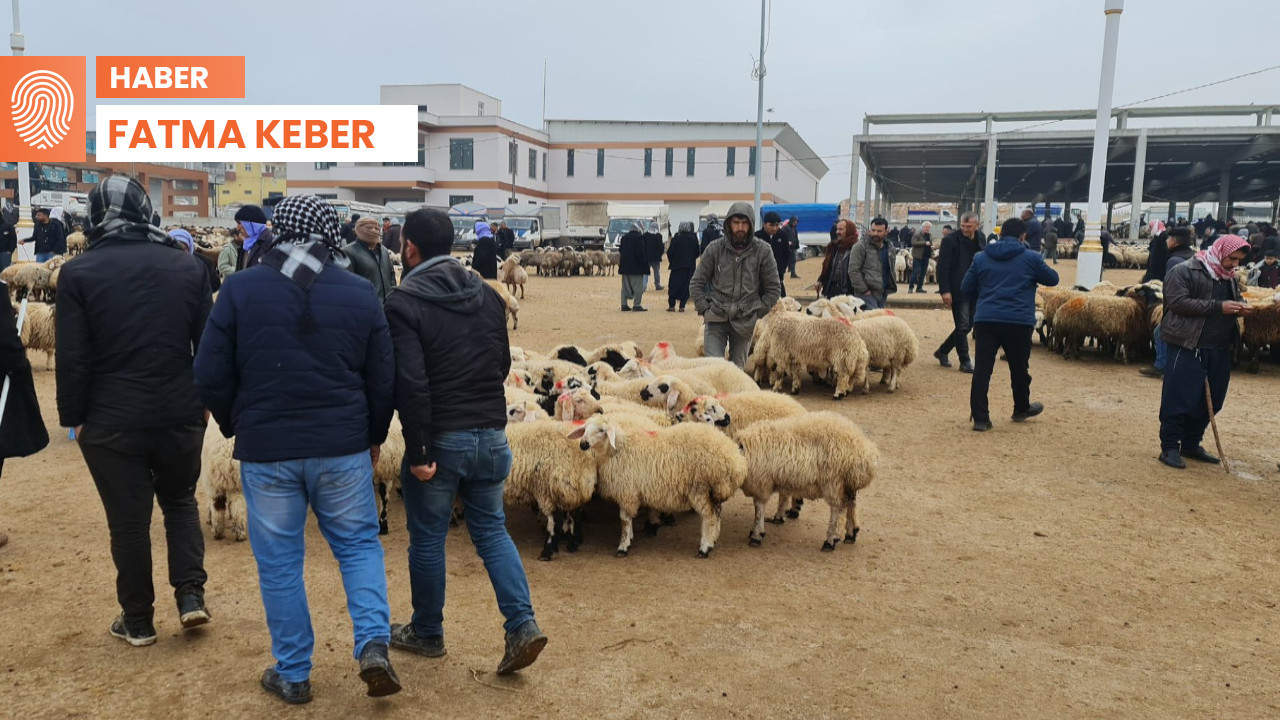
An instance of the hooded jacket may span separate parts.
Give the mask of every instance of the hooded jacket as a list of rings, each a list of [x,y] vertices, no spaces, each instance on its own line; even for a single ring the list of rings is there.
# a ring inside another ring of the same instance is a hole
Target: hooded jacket
[[[436,433],[506,426],[506,403],[503,384],[511,366],[504,304],[499,294],[478,276],[447,255],[429,259],[408,272],[384,305],[395,351],[395,403],[402,425],[408,462],[413,466],[432,463],[432,441]]]
[[[1165,277],[1167,277],[1169,271],[1178,265],[1191,259],[1195,256],[1196,252],[1194,247],[1186,245],[1179,245],[1181,246],[1168,251],[1168,257],[1165,267]]]
[[[1050,268],[1039,253],[1024,247],[1019,239],[1007,236],[986,246],[983,252],[976,255],[961,284],[961,290],[975,310],[974,322],[1005,323],[1035,327],[1035,306],[1037,285],[1056,286],[1060,280],[1057,272]]]
[[[757,320],[765,315],[779,299],[781,287],[777,267],[768,244],[751,236],[749,230],[747,248],[741,252],[735,252],[728,236],[713,242],[702,255],[691,281],[690,294],[698,313],[707,322],[731,322],[735,333],[750,335]],[[750,204],[739,202],[732,205],[726,218],[726,228],[731,217],[744,216],[752,225],[754,212]]]
[[[646,232],[643,236],[646,250],[647,260],[649,264],[660,263],[665,250],[662,235],[657,232]]]

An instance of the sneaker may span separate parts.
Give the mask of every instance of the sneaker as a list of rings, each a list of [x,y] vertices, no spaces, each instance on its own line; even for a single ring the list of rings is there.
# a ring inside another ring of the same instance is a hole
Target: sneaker
[[[1186,466],[1179,453],[1176,449],[1163,450],[1159,457],[1159,461],[1167,466],[1178,469],[1185,469]]]
[[[286,703],[295,705],[308,703],[312,700],[310,680],[298,682],[291,682],[283,680],[275,668],[269,668],[262,674],[260,686]]]
[[[642,306],[636,306],[632,308],[632,311],[637,312],[646,312],[647,310],[648,309]]]
[[[988,420],[975,420],[973,426],[973,430],[979,432],[984,432],[993,428],[992,423]]]
[[[1145,367],[1139,370],[1139,374],[1145,377],[1155,378],[1158,379],[1163,378],[1164,374],[1162,370],[1152,367],[1149,368]]]
[[[539,629],[534,620],[530,620],[523,624],[513,632],[507,634],[505,640],[506,648],[504,656],[497,669],[497,675],[505,675],[515,672],[531,665],[537,658],[547,643],[548,639]]]
[[[157,638],[154,627],[150,622],[144,628],[128,628],[125,623],[123,614],[115,619],[109,627],[109,634],[124,641],[134,647],[142,647],[154,644]]]
[[[970,374],[974,374],[974,368],[971,361],[967,358],[962,358],[960,361],[959,371],[963,373]]]
[[[185,630],[203,625],[212,620],[201,596],[191,592],[180,597],[177,602],[181,625]]]
[[[1208,453],[1204,450],[1202,446],[1197,445],[1192,447],[1183,447],[1181,451],[1181,456],[1202,462],[1212,464],[1218,464],[1221,462],[1219,458]]]
[[[360,677],[367,685],[367,696],[372,697],[383,697],[398,693],[401,689],[401,685],[388,657],[388,645],[380,641],[369,641],[361,653],[359,661],[360,669]]]
[[[626,312],[631,311],[631,308],[625,305],[621,306],[621,311]]]
[[[444,657],[447,653],[442,635],[419,637],[411,624],[391,624],[390,646],[395,648],[428,657]]]
[[[1043,403],[1035,402],[1030,404],[1026,410],[1021,412],[1015,412],[1011,419],[1015,422],[1023,422],[1042,413],[1044,409]]]
[[[942,368],[950,368],[952,365],[948,358],[949,353],[944,352],[940,349],[933,354],[933,355],[939,362]]]

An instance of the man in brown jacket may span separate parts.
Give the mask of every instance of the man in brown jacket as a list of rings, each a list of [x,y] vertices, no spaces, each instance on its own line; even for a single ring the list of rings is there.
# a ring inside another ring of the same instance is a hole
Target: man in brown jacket
[[[754,210],[749,203],[739,202],[731,205],[725,224],[726,236],[711,243],[703,254],[691,280],[690,294],[698,313],[704,320],[704,352],[706,356],[723,358],[727,347],[732,362],[741,367],[745,365],[756,322],[770,310],[780,297],[780,282],[777,266],[769,245],[753,236]]]

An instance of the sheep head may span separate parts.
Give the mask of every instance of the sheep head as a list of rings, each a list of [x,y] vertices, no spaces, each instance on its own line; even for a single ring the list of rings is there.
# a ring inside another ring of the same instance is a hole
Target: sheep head
[[[679,403],[681,396],[688,397],[693,395],[682,382],[672,376],[663,375],[656,378],[640,391],[641,400],[650,405],[664,402],[668,413],[674,415]]]
[[[719,427],[727,427],[731,421],[731,415],[715,397],[698,396],[686,405],[675,417],[678,422],[688,421],[709,423]]]
[[[633,359],[628,361],[619,368],[616,368],[618,377],[625,379],[635,379],[650,378],[655,376],[654,374],[643,361]]]
[[[617,449],[619,437],[621,433],[615,424],[602,417],[594,417],[567,433],[566,437],[571,440],[578,440],[580,449],[585,451],[606,446],[612,451]]]

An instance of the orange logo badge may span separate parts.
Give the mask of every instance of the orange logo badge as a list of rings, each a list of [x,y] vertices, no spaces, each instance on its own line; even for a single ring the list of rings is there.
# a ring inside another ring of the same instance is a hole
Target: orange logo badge
[[[83,162],[86,156],[86,126],[85,103],[86,85],[85,58],[81,56],[32,56],[0,57],[0,89],[9,104],[9,122],[0,122],[0,156],[9,161],[44,162]]]

